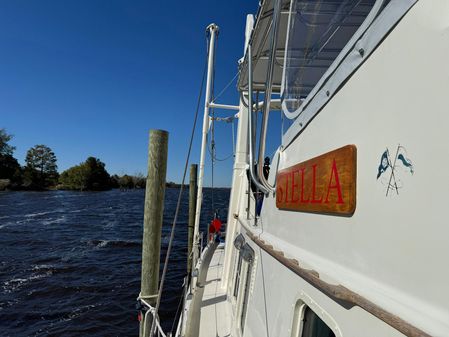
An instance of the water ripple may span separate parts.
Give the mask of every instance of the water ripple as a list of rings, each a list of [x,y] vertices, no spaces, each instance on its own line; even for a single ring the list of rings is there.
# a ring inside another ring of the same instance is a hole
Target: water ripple
[[[47,192],[15,192],[1,193],[0,219],[0,336],[138,336],[138,323],[136,319],[135,300],[140,289],[142,224],[143,220],[144,190],[127,192],[111,191],[98,193],[57,191]],[[182,281],[186,269],[188,193],[185,193],[179,218],[172,257],[160,311],[161,320],[165,329],[170,329],[178,303]],[[161,260],[164,258],[179,189],[167,189],[161,245]],[[229,190],[220,190],[213,196],[217,207],[222,207],[221,216],[226,218]],[[203,231],[212,217],[210,190],[205,190],[205,207],[202,212],[202,225]]]

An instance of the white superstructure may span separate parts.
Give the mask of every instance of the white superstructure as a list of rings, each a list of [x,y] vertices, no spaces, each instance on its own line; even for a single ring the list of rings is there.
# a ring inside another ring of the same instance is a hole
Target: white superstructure
[[[449,336],[449,226],[445,211],[449,181],[446,169],[449,163],[449,110],[447,100],[449,89],[449,1],[445,0],[314,0],[266,0],[261,2],[256,18],[248,15],[245,54],[240,64],[238,88],[241,93],[232,189],[224,248],[210,243],[199,259],[197,272],[178,331],[179,336],[286,337],[313,337]],[[278,109],[291,121],[271,162],[269,176],[264,178],[265,136],[269,112]],[[257,197],[264,195],[260,215],[256,215]],[[256,116],[261,125],[261,133],[253,124]]]

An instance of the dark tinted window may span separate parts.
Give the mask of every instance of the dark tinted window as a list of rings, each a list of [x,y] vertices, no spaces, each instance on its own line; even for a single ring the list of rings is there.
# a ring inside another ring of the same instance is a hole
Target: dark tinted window
[[[331,329],[327,326],[325,322],[320,319],[309,307],[306,307],[304,314],[303,319],[302,337],[335,337],[335,335]]]
[[[249,264],[247,270],[245,283],[244,296],[242,311],[241,316],[241,329],[243,335],[246,316],[248,301],[249,290],[251,281],[251,274],[252,264]]]
[[[237,269],[236,270],[236,276],[234,286],[234,294],[233,292],[234,297],[237,297],[239,288],[240,278],[242,262],[242,257],[241,252],[239,252]]]

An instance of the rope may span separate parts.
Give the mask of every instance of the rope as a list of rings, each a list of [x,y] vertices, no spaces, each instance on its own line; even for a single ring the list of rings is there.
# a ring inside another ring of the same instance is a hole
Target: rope
[[[234,76],[220,92],[214,99],[212,102],[216,102],[214,101],[216,100],[225,92],[238,76],[239,74],[239,72],[237,72]]]
[[[184,279],[183,286],[180,298],[177,309],[175,316],[174,316],[175,318],[172,325],[171,332],[172,336],[174,333],[175,326],[176,320],[176,319],[178,316],[179,311],[184,298],[185,292],[185,288],[187,284],[186,280],[187,278],[186,276]]]
[[[142,296],[140,292],[139,295],[137,299],[139,300],[143,299],[145,300],[150,299],[157,298],[158,294],[150,295]]]
[[[207,62],[209,50],[206,54],[206,59],[204,67],[202,79],[199,93],[197,103],[195,114],[189,145],[188,151],[186,159],[180,191],[178,197],[176,209],[172,225],[171,233],[166,255],[163,271],[161,278],[158,294],[155,310],[154,317],[157,317],[158,312],[160,305],[164,284],[165,280],[174,237],[176,225],[177,220],[181,203],[182,195],[184,189],[187,170],[193,142],[196,127],[201,99],[204,85],[205,77],[207,69]],[[158,324],[154,318],[151,328],[150,332],[150,336],[153,336],[154,328]]]
[[[223,158],[215,158],[215,161],[221,161],[219,162],[224,161],[225,161],[233,157],[234,155],[234,153],[232,153],[228,156]]]
[[[146,336],[147,316],[150,312],[153,316],[153,321],[152,325],[155,322],[159,334],[163,337],[167,337],[165,333],[164,333],[160,324],[158,316],[157,316],[155,308],[150,305],[145,299],[148,299],[157,297],[159,295],[155,295],[143,296],[139,293],[139,295],[137,299],[138,300],[144,305],[148,308],[147,309],[145,313],[144,319],[143,336]],[[152,326],[152,331],[153,329],[153,325]]]
[[[214,163],[215,162],[220,162],[225,161],[235,156],[235,137],[234,124],[235,116],[223,117],[216,117],[215,118],[214,113],[211,118],[211,134],[212,136],[210,140],[210,144],[207,148],[210,155]],[[233,149],[231,154],[223,158],[218,158],[216,155],[216,145],[214,137],[215,127],[214,121],[219,121],[229,123],[227,124],[232,123],[232,137]]]

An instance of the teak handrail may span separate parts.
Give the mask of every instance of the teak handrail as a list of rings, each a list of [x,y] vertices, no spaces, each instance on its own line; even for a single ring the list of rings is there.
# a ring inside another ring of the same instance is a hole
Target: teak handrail
[[[334,285],[326,282],[319,278],[319,275],[316,271],[302,268],[297,260],[285,257],[283,252],[274,249],[272,245],[267,244],[265,241],[260,239],[247,230],[247,235],[261,248],[281,263],[310,284],[330,297],[340,304],[349,304],[353,306],[358,306],[365,310],[400,332],[407,336],[414,337],[430,337],[432,336],[397,316],[380,307],[362,296],[347,288],[341,285]]]

